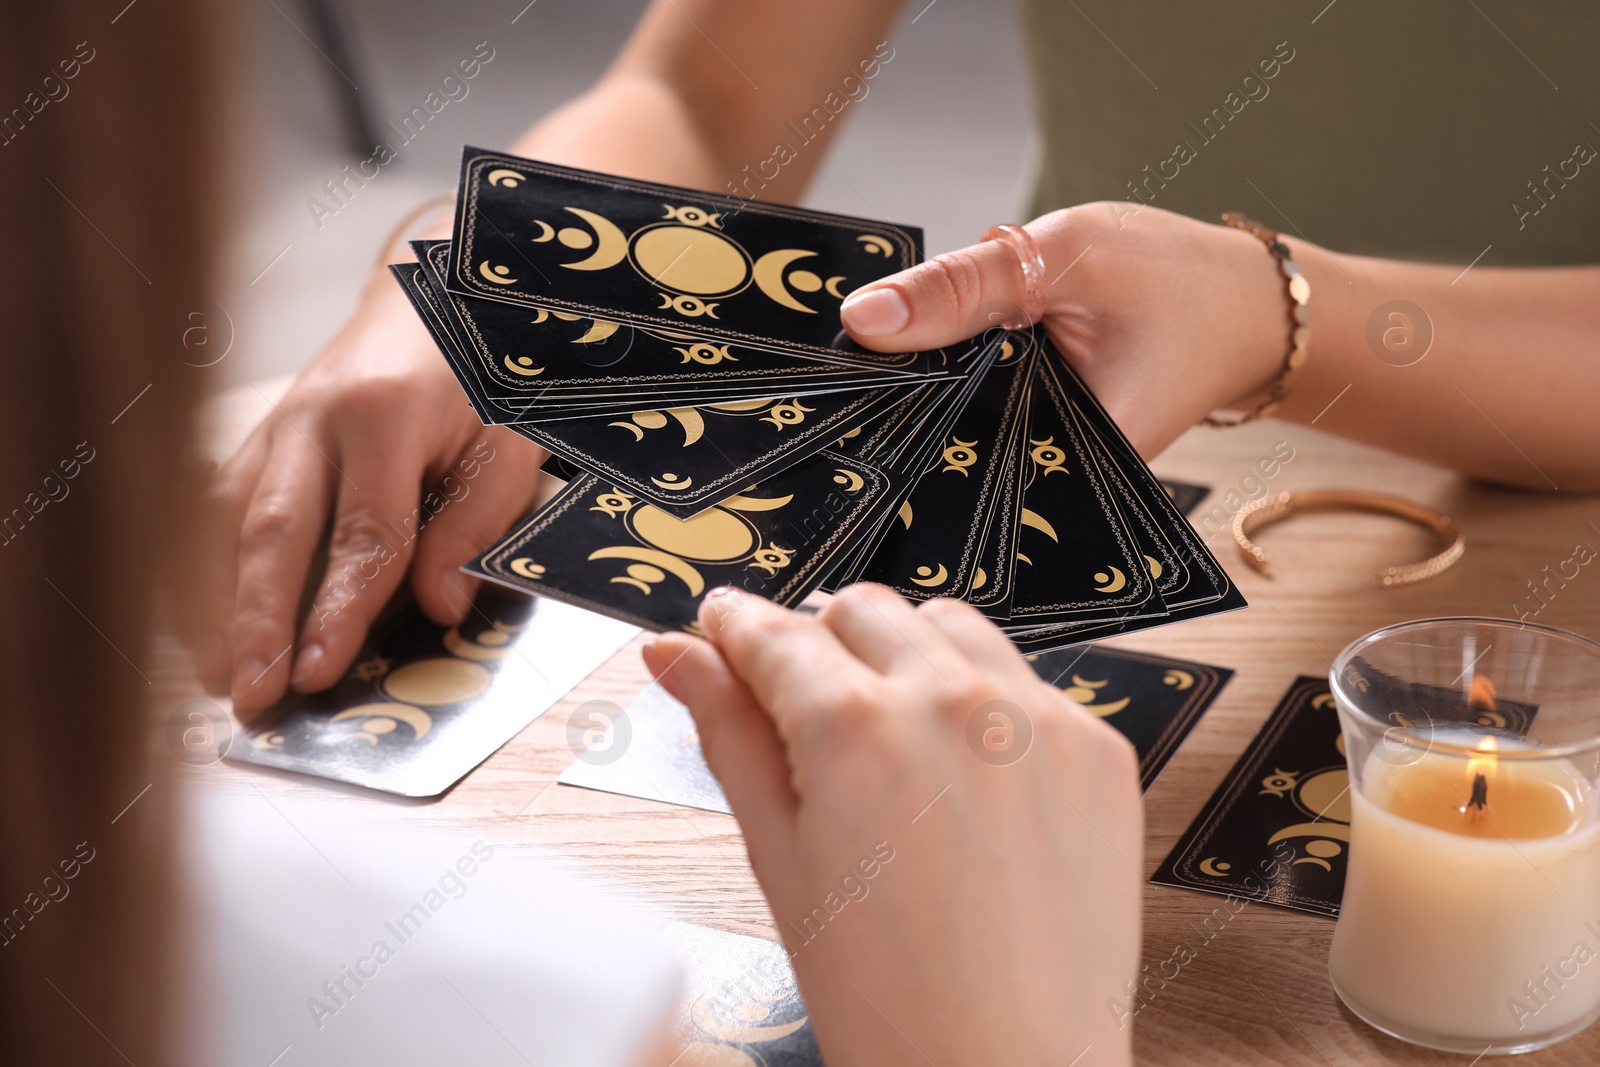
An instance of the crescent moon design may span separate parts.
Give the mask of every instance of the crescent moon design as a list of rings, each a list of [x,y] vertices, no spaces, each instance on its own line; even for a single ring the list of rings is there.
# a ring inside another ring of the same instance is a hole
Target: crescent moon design
[[[1326,860],[1319,858],[1307,856],[1292,861],[1294,865],[1310,863],[1320,866],[1331,873],[1331,864]]]
[[[943,584],[948,581],[949,575],[946,567],[941,564],[936,571],[925,566],[916,567],[916,573],[923,576],[911,578],[912,583],[922,587],[932,588]]]
[[[533,580],[538,580],[545,574],[546,568],[542,565],[536,564],[527,558],[518,558],[511,561],[509,566],[512,571],[520,576]]]
[[[1110,593],[1118,592],[1126,586],[1127,582],[1126,576],[1118,569],[1114,567],[1108,567],[1109,575],[1105,572],[1097,572],[1094,576],[1095,581],[1105,582],[1107,584],[1094,586],[1099,592]]]
[[[607,424],[608,426],[619,427],[630,431],[634,436],[636,441],[642,441],[644,435],[643,429],[631,422],[615,421]]]
[[[834,478],[835,482],[844,486],[847,493],[855,493],[864,487],[864,479],[858,473],[842,468],[835,468],[839,475]]]
[[[880,236],[872,234],[861,234],[855,239],[862,243],[867,251],[883,255],[886,259],[893,256],[893,247],[888,240]]]
[[[443,642],[445,648],[455,656],[485,662],[492,662],[503,658],[510,650],[510,643],[497,631],[490,630],[487,636],[502,638],[498,647],[488,646],[461,636],[458,627],[453,627],[444,635]]]
[[[755,1044],[776,1041],[795,1032],[805,1024],[809,1016],[802,1016],[797,1020],[779,1025],[761,1026],[739,1025],[715,1016],[706,1004],[706,998],[702,996],[696,999],[691,1008],[691,1017],[696,1027],[708,1035],[733,1044]]]
[[[1167,671],[1163,679],[1164,683],[1171,686],[1180,691],[1189,689],[1194,685],[1195,679],[1193,673],[1174,668]]]
[[[536,317],[532,320],[532,324],[537,325],[544,323],[550,316],[550,312],[546,309],[540,308],[536,310]]]
[[[555,234],[555,229],[546,222],[542,220],[534,219],[534,224],[540,227],[540,236],[529,239],[535,243],[544,243],[552,240]]]
[[[986,570],[981,567],[977,567],[974,572],[974,576],[972,580],[971,590],[976,591],[983,588],[987,584],[988,578]]]
[[[605,340],[614,334],[620,327],[619,323],[596,319],[588,331],[583,335],[575,339],[572,343],[577,344],[592,344]]]
[[[913,521],[913,511],[909,499],[902,504],[896,516],[903,522],[905,529],[911,528]]]
[[[586,209],[567,207],[566,210],[578,216],[591,225],[597,237],[597,247],[592,255],[578,262],[562,264],[567,269],[590,271],[609,269],[624,259],[627,252],[627,239],[620,229],[604,217]]]
[[[499,285],[510,285],[515,283],[517,279],[509,277],[509,268],[502,266],[491,267],[490,263],[486,260],[478,266],[478,273],[486,280]]]
[[[1199,865],[1200,870],[1205,874],[1215,877],[1225,877],[1227,871],[1231,868],[1231,864],[1224,862],[1218,862],[1218,858],[1213,856],[1203,859]]]
[[[1314,697],[1311,702],[1311,706],[1320,710],[1325,710],[1334,706],[1334,699],[1330,693],[1321,693]]]
[[[1021,552],[1017,553],[1015,558],[1020,561],[1027,563],[1031,566],[1032,562],[1030,558]]]
[[[827,279],[824,288],[831,295],[842,300],[844,296],[838,289],[838,284],[846,280],[845,276],[835,276]]]
[[[793,493],[779,498],[764,498],[736,495],[721,501],[718,506],[729,509],[743,512],[776,510],[788,504],[793,498]]]
[[[412,727],[415,737],[419,739],[429,732],[432,724],[431,717],[421,709],[409,705],[386,702],[377,702],[346,709],[331,717],[330,722],[346,721],[351,719],[373,717],[384,717],[407,723]]]
[[[697,409],[691,407],[667,409],[667,414],[679,422],[685,432],[685,440],[682,447],[687,447],[701,438],[704,432],[704,425],[703,418]]]
[[[1160,562],[1151,556],[1147,555],[1143,557],[1146,561],[1149,572],[1153,580],[1159,580],[1164,572],[1164,570]]]
[[[504,366],[511,372],[520,376],[531,377],[544,373],[545,367],[531,368],[519,366],[508,353],[503,360]]]
[[[668,553],[654,549],[617,546],[596,550],[586,558],[591,561],[601,559],[626,559],[654,565],[679,578],[687,587],[691,595],[698,596],[705,590],[704,580],[697,570],[679,558]]]
[[[688,489],[693,483],[693,476],[678,476],[668,471],[661,477],[652,476],[651,482],[659,487],[670,490]]]
[[[780,305],[805,313],[816,314],[815,310],[804,305],[794,297],[783,280],[783,272],[789,264],[799,259],[815,256],[814,252],[798,249],[780,249],[763,255],[755,263],[753,269],[754,280],[763,293]]]
[[[1030,509],[1024,507],[1021,511],[1021,520],[1023,525],[1032,527],[1043,533],[1059,544],[1059,538],[1051,523]]]
[[[526,180],[524,175],[514,170],[505,168],[498,168],[490,171],[485,178],[490,184],[513,188],[521,182]]]
[[[1108,717],[1126,708],[1131,701],[1131,697],[1125,697],[1120,700],[1101,705],[1091,704],[1082,704],[1083,707],[1100,717]]]

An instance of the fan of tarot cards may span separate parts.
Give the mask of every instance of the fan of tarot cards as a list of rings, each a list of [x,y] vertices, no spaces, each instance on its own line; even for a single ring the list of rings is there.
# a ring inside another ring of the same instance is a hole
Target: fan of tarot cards
[[[920,229],[624,179],[467,147],[451,241],[415,242],[416,263],[390,267],[485,423],[507,427],[551,452],[546,470],[566,480],[565,487],[465,569],[499,583],[573,604],[650,629],[696,631],[699,601],[712,588],[731,584],[784,605],[857,581],[877,581],[914,600],[953,596],[970,601],[1029,653],[1244,606],[1244,600],[1153,475],[1043,332],[995,330],[951,349],[885,354],[857,347],[839,328],[839,305],[847,292],[921,261]]]

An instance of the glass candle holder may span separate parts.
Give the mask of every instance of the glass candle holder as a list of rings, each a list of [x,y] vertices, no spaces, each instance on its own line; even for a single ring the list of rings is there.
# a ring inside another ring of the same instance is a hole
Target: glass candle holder
[[[1520,1053],[1542,1048],[1572,1036],[1600,1018],[1600,644],[1559,630],[1500,620],[1455,618],[1408,623],[1370,633],[1343,650],[1330,671],[1351,783],[1350,862],[1329,961],[1333,987],[1349,1009],[1377,1029],[1418,1045],[1472,1055]]]

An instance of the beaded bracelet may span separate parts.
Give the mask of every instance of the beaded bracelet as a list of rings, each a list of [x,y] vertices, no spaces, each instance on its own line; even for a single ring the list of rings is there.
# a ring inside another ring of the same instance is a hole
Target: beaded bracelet
[[[1273,414],[1290,391],[1301,369],[1307,360],[1310,335],[1310,285],[1293,259],[1290,249],[1280,238],[1278,232],[1240,214],[1229,212],[1222,215],[1222,223],[1248,232],[1262,241],[1275,258],[1286,281],[1286,290],[1290,301],[1291,323],[1290,345],[1281,371],[1270,387],[1266,398],[1254,409],[1230,418],[1220,418],[1212,414],[1204,418],[1204,424],[1215,427],[1230,427],[1245,424]]]

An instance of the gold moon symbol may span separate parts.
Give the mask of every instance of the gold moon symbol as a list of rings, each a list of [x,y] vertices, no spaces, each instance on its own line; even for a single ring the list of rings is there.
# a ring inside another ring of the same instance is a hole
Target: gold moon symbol
[[[1059,538],[1051,523],[1030,509],[1023,507],[1021,511],[1021,520],[1023,525],[1032,527],[1043,533],[1059,544]]]
[[[1218,862],[1218,858],[1213,856],[1203,859],[1199,865],[1201,872],[1214,877],[1225,877],[1227,871],[1231,869],[1231,864],[1224,862]]]
[[[810,271],[801,269],[793,272],[788,276],[788,283],[791,288],[803,292],[816,292],[822,288],[823,280],[820,276]]]
[[[1268,840],[1268,844],[1274,844],[1281,840],[1297,837],[1332,838],[1348,843],[1350,831],[1349,825],[1335,822],[1306,822],[1285,827],[1272,835]]]
[[[591,247],[594,243],[594,238],[586,231],[576,227],[564,227],[556,233],[557,240],[564,246],[574,250],[582,250]]]
[[[687,519],[680,519],[651,505],[643,505],[629,513],[627,520],[632,531],[641,541],[679,557],[706,562],[720,562],[738,559],[756,547],[758,538],[753,526],[737,514],[719,507],[708,508]]]
[[[1145,555],[1144,558],[1147,563],[1147,568],[1153,580],[1159,580],[1163,574],[1164,570],[1161,563],[1151,556]]]
[[[536,325],[544,323],[550,316],[550,312],[546,309],[540,308],[536,310],[536,317],[532,320],[532,324]]]
[[[514,170],[505,168],[496,168],[487,174],[486,179],[489,184],[510,188],[514,188],[522,182],[526,180],[524,175]]]
[[[1190,672],[1174,668],[1168,670],[1163,677],[1163,683],[1172,686],[1179,691],[1186,690],[1192,687],[1195,681],[1194,675]]]
[[[864,479],[858,473],[842,468],[836,468],[838,476],[833,479],[836,483],[845,486],[845,492],[854,493],[864,487]]]
[[[1021,552],[1017,553],[1015,558],[1019,561],[1027,563],[1031,566],[1032,562],[1030,558]]]
[[[511,646],[509,638],[497,629],[492,629],[484,633],[482,641],[470,640],[461,636],[458,627],[453,627],[444,635],[443,642],[446,649],[454,655],[462,658],[488,662],[496,661],[504,657],[510,650]]]
[[[615,421],[607,424],[608,426],[624,428],[634,435],[636,441],[642,441],[643,437],[643,430],[631,422]]]
[[[330,723],[360,718],[391,719],[388,726],[379,726],[375,723],[365,729],[370,734],[393,732],[395,722],[403,722],[412,727],[415,738],[420,739],[430,731],[432,723],[431,717],[422,709],[404,704],[385,702],[375,702],[343,710],[330,718]],[[368,736],[370,742],[377,744],[376,737]]]
[[[581,208],[567,207],[566,210],[580,217],[594,229],[597,241],[597,249],[588,258],[572,263],[561,264],[568,269],[591,271],[608,269],[621,262],[627,253],[627,239],[620,229],[602,216]]]
[[[824,285],[825,290],[834,297],[842,300],[844,295],[839,291],[838,287],[839,283],[846,280],[846,276],[835,276],[829,278]]]
[[[577,344],[590,344],[602,341],[613,335],[619,328],[619,323],[595,319],[593,324],[585,334],[575,339],[572,343]]]
[[[918,566],[915,573],[923,577],[911,577],[912,583],[922,587],[932,588],[943,584],[948,581],[948,572],[946,567],[942,564],[935,570],[926,566]]]
[[[544,243],[549,241],[555,236],[555,229],[542,220],[535,219],[533,221],[536,226],[540,227],[540,235],[529,239],[535,243]]]
[[[882,255],[886,258],[892,257],[893,247],[890,242],[881,236],[870,234],[863,234],[856,237],[857,241],[862,243],[865,249],[870,252]]]
[[[805,313],[816,314],[815,310],[799,302],[788,289],[783,279],[783,273],[789,264],[799,259],[815,256],[814,252],[798,249],[781,249],[765,254],[756,261],[753,270],[754,280],[763,293],[780,305]]]
[[[617,546],[596,550],[586,558],[591,561],[601,559],[627,559],[654,566],[679,578],[693,596],[698,596],[705,588],[703,579],[697,570],[678,557],[657,549]],[[628,583],[638,585],[637,580]]]
[[[454,657],[433,657],[407,664],[392,671],[381,681],[380,686],[386,694],[396,700],[425,707],[455,704],[475,698],[487,690],[492,680],[490,672],[478,663]]]
[[[536,564],[527,558],[512,559],[509,566],[512,571],[520,576],[533,580],[538,580],[544,576],[546,569],[543,565]]]
[[[659,477],[651,476],[652,483],[662,488],[670,490],[677,490],[686,489],[692,486],[693,482],[692,476],[680,476],[670,472],[665,472]]]
[[[687,447],[701,438],[704,431],[704,425],[703,418],[697,409],[691,407],[670,409],[665,412],[679,422],[685,432],[685,440],[682,447]]]
[[[1311,707],[1321,710],[1326,710],[1334,706],[1334,701],[1331,693],[1321,693],[1314,697],[1311,702]]]
[[[487,260],[479,264],[478,272],[484,279],[499,285],[510,285],[515,283],[517,279],[509,277],[509,268],[502,266],[492,266]]]
[[[793,494],[786,495],[778,498],[763,498],[746,496],[741,494],[730,497],[723,501],[717,506],[743,512],[776,510],[786,505],[793,500]]]
[[[520,376],[531,377],[542,374],[545,369],[544,367],[532,368],[517,365],[525,360],[530,365],[532,361],[527,357],[521,357],[515,362],[509,354],[504,357],[504,365],[511,372]]]
[[[1122,590],[1126,585],[1126,576],[1118,569],[1114,567],[1108,567],[1109,574],[1105,572],[1098,572],[1094,574],[1094,581],[1106,583],[1096,586],[1097,591],[1105,593],[1112,593]]]
[[[986,570],[981,567],[976,567],[974,573],[971,587],[972,592],[983,588],[987,583],[988,578]]]
[[[762,1026],[738,1025],[730,1021],[719,1018],[707,1006],[705,996],[696,998],[691,1008],[691,1017],[696,1027],[712,1037],[735,1044],[755,1044],[775,1041],[795,1032],[804,1025],[808,1017],[803,1015],[797,1020],[778,1025]]]
[[[902,505],[898,511],[897,516],[903,523],[905,529],[910,529],[913,522],[913,510],[909,498]]]

